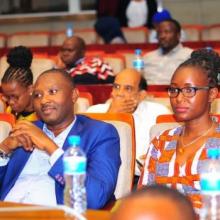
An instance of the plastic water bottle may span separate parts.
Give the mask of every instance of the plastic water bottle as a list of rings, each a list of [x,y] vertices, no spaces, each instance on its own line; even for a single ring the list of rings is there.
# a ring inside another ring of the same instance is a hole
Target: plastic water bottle
[[[72,23],[68,23],[66,26],[66,36],[68,37],[72,37],[73,35],[73,24]]]
[[[87,163],[86,157],[82,150],[79,148],[80,144],[80,137],[78,136],[69,136],[68,140],[69,144],[69,147],[65,152],[63,156],[64,172],[65,183],[64,196],[64,204],[72,208],[78,212],[78,213],[82,213],[86,211],[87,206],[86,191],[85,185],[86,171],[86,161]]]
[[[203,220],[220,220],[220,149],[214,148],[210,149],[208,149],[207,154],[209,159],[203,162],[203,164],[201,168],[200,180],[201,190],[203,198],[203,206],[201,211],[200,209],[200,219]]]
[[[138,72],[143,73],[144,69],[144,62],[142,56],[142,50],[140,49],[136,49],[135,52],[135,57],[133,61],[133,68],[137,70]]]

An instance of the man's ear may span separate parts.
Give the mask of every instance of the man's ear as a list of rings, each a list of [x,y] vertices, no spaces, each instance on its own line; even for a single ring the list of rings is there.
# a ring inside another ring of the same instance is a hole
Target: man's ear
[[[147,92],[145,90],[141,90],[140,92],[139,90],[139,102],[144,100],[147,96]]]
[[[209,93],[209,100],[208,100],[211,104],[214,100],[215,99],[216,99],[218,95],[218,88],[216,87],[212,88],[210,88]]]
[[[79,90],[76,88],[75,87],[72,91],[72,101],[74,104],[77,100],[79,96]]]

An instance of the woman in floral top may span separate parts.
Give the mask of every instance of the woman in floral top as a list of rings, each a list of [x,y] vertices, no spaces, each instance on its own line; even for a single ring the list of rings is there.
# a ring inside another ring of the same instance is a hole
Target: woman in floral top
[[[202,49],[192,52],[191,57],[179,66],[172,77],[170,86],[168,92],[171,104],[177,121],[182,121],[184,125],[174,129],[166,131],[152,141],[146,157],[144,169],[139,182],[139,186],[151,184],[155,183],[164,184],[177,189],[189,196],[195,208],[200,208],[202,204],[200,192],[200,167],[207,158],[206,149],[220,147],[220,127],[218,123],[214,122],[210,116],[210,110],[211,104],[218,94],[217,84],[218,80],[218,74],[220,71],[220,56],[212,50]]]

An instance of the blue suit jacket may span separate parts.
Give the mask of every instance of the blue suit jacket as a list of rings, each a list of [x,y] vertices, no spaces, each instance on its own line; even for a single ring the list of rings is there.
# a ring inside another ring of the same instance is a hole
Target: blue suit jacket
[[[75,123],[68,135],[79,135],[81,138],[81,144],[80,146],[87,156],[87,176],[86,180],[87,198],[88,208],[97,209],[103,207],[109,199],[113,196],[117,180],[117,177],[120,164],[120,154],[119,137],[117,131],[112,125],[99,121],[93,120],[85,116],[78,115]],[[0,167],[0,200],[3,200],[14,185],[32,152],[27,152],[22,147],[18,147],[13,153],[7,166]],[[63,191],[64,187],[63,168],[62,155],[51,168],[48,173],[55,181],[56,198],[58,204],[63,204]],[[66,138],[63,146],[63,150],[68,149],[68,143]],[[43,125],[43,121],[37,121],[36,125],[42,129]]]

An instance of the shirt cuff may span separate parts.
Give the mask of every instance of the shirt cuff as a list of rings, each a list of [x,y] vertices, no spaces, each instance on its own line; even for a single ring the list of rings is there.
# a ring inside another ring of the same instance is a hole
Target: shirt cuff
[[[49,161],[50,165],[53,166],[60,156],[63,155],[64,151],[62,149],[58,148],[58,149],[54,151],[52,155],[50,156]]]
[[[8,163],[10,159],[11,158],[1,158],[0,156],[0,168],[2,166],[6,166]]]

